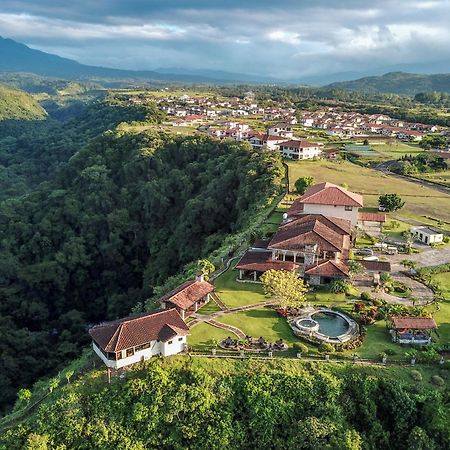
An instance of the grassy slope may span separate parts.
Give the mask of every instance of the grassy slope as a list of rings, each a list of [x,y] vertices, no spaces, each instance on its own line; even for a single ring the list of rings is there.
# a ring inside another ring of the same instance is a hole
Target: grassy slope
[[[297,178],[307,175],[313,176],[316,182],[330,181],[336,184],[348,183],[349,189],[364,194],[365,206],[376,207],[379,195],[385,193],[398,193],[406,201],[405,208],[392,215],[402,217],[407,217],[418,220],[423,220],[423,216],[428,216],[450,222],[450,196],[426,187],[420,187],[416,184],[403,180],[388,176],[378,171],[357,166],[349,162],[332,162],[320,160],[321,161],[288,162],[290,182],[293,184]]]
[[[42,108],[32,96],[24,92],[2,85],[0,85],[0,120],[37,120],[44,119],[47,115],[46,111]]]

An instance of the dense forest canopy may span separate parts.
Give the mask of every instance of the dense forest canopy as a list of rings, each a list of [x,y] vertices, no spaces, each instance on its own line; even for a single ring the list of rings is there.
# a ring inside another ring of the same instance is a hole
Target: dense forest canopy
[[[76,355],[86,342],[85,324],[128,314],[134,305],[152,295],[152,287],[179,271],[186,263],[205,256],[221,245],[225,237],[246,227],[260,202],[265,204],[279,192],[283,172],[279,155],[257,152],[248,145],[230,141],[219,142],[207,137],[176,137],[150,131],[143,133],[124,132],[120,131],[106,133],[75,154],[65,166],[60,169],[55,179],[25,197],[4,201],[0,208],[0,232],[3,257],[0,266],[0,324],[2,336],[7,336],[0,343],[0,387],[3,405],[12,399],[18,386],[24,386]]]
[[[149,123],[158,123],[164,115],[154,105],[136,106],[129,105],[125,100],[121,100],[109,94],[104,98],[83,106],[78,115],[66,123],[61,123],[52,119],[27,121],[19,120],[8,120],[0,121],[0,200],[17,195],[22,195],[41,182],[50,179],[57,169],[91,139],[122,122],[140,121],[145,120]]]
[[[256,361],[190,360],[186,357],[168,360],[152,360],[141,369],[128,372],[125,379],[116,378],[109,386],[104,373],[94,372],[58,390],[24,423],[7,431],[0,441],[8,450],[27,448],[94,449],[116,448],[133,450],[154,449],[256,449],[355,450],[367,449],[406,450],[433,450],[449,448],[449,404],[442,392],[395,379],[386,369],[366,369],[362,367],[323,365],[279,361],[261,363]]]

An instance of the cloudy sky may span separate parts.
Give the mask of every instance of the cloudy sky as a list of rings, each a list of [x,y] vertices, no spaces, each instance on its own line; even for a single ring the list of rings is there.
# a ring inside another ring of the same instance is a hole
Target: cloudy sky
[[[35,48],[78,60],[82,63],[132,69],[152,69],[164,67],[223,70],[288,78],[338,72],[372,72],[401,65],[408,68],[431,72],[450,70],[450,0],[389,0],[375,1],[343,0],[84,0],[0,0],[0,36],[12,38]]]

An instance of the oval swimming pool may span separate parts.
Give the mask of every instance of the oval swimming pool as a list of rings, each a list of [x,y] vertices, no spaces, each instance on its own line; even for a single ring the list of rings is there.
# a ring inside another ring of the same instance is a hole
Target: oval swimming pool
[[[340,336],[344,334],[348,331],[349,327],[349,323],[345,319],[339,315],[331,312],[319,312],[312,314],[311,318],[313,318],[319,325],[319,333],[331,337],[336,337]]]

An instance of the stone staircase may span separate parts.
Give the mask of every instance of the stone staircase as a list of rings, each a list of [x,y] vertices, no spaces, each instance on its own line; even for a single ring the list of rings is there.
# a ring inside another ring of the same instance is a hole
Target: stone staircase
[[[205,322],[217,328],[224,330],[229,331],[234,334],[240,339],[245,339],[246,336],[244,332],[238,328],[230,325],[219,322],[213,319],[210,319]]]
[[[223,302],[217,294],[216,292],[213,292],[210,294],[212,299],[222,311],[226,311],[229,310],[228,306]]]

